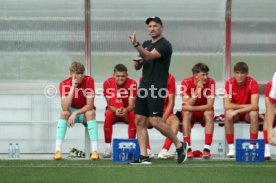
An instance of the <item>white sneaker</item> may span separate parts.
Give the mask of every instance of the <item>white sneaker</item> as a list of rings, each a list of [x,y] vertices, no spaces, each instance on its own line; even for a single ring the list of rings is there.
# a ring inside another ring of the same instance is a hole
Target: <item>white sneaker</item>
[[[106,148],[104,153],[103,154],[103,158],[111,158],[111,153],[112,155],[111,150],[111,148]]]
[[[149,149],[147,149],[147,153],[150,159],[154,159],[154,154],[150,152],[152,151]]]
[[[232,149],[231,151],[230,149],[227,155],[228,158],[234,158],[235,156],[235,150]]]
[[[265,152],[264,156],[266,160],[270,160],[271,159],[271,155],[270,151],[265,151]]]
[[[158,157],[160,159],[167,159],[174,158],[174,154],[170,153],[167,149],[163,149],[159,152]]]

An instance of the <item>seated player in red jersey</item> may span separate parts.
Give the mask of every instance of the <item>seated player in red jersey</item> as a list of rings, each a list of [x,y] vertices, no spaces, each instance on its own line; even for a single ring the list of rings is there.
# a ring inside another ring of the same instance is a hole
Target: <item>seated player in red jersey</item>
[[[62,154],[61,152],[63,143],[67,129],[67,127],[73,127],[75,123],[84,123],[87,127],[91,142],[91,160],[98,160],[99,156],[97,144],[98,138],[98,128],[97,123],[95,119],[95,115],[94,96],[95,95],[94,88],[94,80],[91,76],[84,75],[85,68],[83,64],[79,62],[73,62],[70,67],[70,77],[62,81],[60,84],[61,105],[62,111],[60,115],[60,119],[58,121],[56,135],[56,150],[54,158],[56,160],[62,159]]]
[[[225,116],[225,127],[226,139],[229,146],[229,151],[227,155],[230,158],[235,156],[234,133],[234,122],[243,121],[250,123],[250,139],[258,139],[258,131],[259,127],[258,122],[258,103],[259,99],[258,88],[258,84],[256,80],[248,75],[248,65],[243,62],[237,62],[234,67],[234,76],[225,82],[225,88],[224,104]]]
[[[181,81],[181,93],[183,100],[182,110],[183,122],[183,140],[189,144],[188,151],[188,155],[187,153],[188,158],[193,158],[193,154],[191,144],[191,137],[190,139],[191,129],[195,122],[199,122],[205,129],[205,144],[203,148],[203,158],[211,158],[210,147],[212,142],[214,127],[214,110],[213,105],[214,107],[215,91],[215,82],[212,78],[208,77],[209,69],[207,65],[203,63],[196,63],[192,69],[193,77],[187,78]]]
[[[128,77],[127,68],[124,64],[119,64],[114,67],[113,77],[108,78],[103,84],[104,94],[107,102],[106,113],[105,111],[104,131],[106,147],[105,151],[103,155],[104,158],[111,158],[111,147],[112,133],[113,129],[112,125],[118,122],[124,122],[128,124],[128,134],[129,138],[135,138],[136,136],[135,115],[133,110],[135,105],[135,102],[137,94],[137,82],[134,80]]]

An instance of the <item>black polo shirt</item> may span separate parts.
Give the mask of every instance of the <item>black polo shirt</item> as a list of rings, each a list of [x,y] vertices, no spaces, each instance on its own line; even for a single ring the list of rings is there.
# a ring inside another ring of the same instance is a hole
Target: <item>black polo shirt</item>
[[[172,47],[169,41],[164,38],[162,38],[153,44],[151,40],[149,40],[145,41],[142,46],[148,51],[153,51],[151,50],[155,49],[160,53],[161,57],[157,59],[144,61],[143,66],[143,77],[141,83],[142,86],[146,86],[153,85],[158,88],[166,88],[167,86],[167,82],[169,74],[169,70],[171,59],[172,52]]]

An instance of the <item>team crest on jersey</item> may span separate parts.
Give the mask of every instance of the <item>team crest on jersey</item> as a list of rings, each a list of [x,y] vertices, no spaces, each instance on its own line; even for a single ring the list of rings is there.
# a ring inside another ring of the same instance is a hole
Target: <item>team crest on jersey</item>
[[[123,103],[122,99],[120,98],[116,98],[116,103]]]

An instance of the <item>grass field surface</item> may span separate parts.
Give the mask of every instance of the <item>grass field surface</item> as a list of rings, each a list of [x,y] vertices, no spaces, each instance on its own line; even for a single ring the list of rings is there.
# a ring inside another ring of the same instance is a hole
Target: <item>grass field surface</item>
[[[109,183],[107,182],[116,183],[139,183],[156,182],[160,183],[165,182],[173,183],[177,182],[198,183],[213,183],[218,182],[229,183],[244,183],[248,182],[253,183],[270,182],[274,182],[275,180],[276,161],[269,161],[261,163],[237,163],[232,160],[231,161],[221,160],[189,160],[183,164],[176,164],[175,160],[154,160],[152,165],[137,166],[129,165],[125,163],[116,163],[109,160],[92,161],[86,160],[63,160],[59,161],[43,160],[0,160],[0,183],[49,183],[53,182],[60,183],[72,183],[70,182],[86,183],[91,182],[96,183],[100,182]]]

